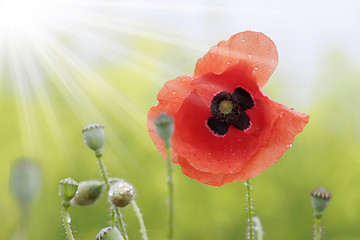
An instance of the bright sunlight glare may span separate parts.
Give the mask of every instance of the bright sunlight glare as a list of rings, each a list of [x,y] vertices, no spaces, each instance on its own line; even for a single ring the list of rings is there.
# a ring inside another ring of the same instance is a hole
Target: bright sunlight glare
[[[170,34],[168,28],[149,22],[145,22],[136,18],[137,14],[129,15],[129,7],[123,5],[122,1],[112,0],[0,0],[0,93],[11,94],[16,100],[16,109],[23,150],[23,154],[27,156],[39,157],[43,151],[42,137],[43,127],[41,121],[45,122],[54,141],[58,142],[59,151],[65,152],[66,146],[58,117],[60,112],[57,108],[58,104],[65,104],[76,120],[84,126],[92,122],[98,122],[106,126],[131,124],[127,131],[138,136],[146,134],[141,129],[145,116],[143,111],[118,87],[114,87],[114,83],[100,74],[94,66],[93,60],[100,59],[125,69],[135,76],[139,76],[146,81],[150,81],[154,84],[161,84],[160,79],[167,79],[182,70],[136,51],[128,40],[136,38],[159,41],[165,43],[197,50],[197,44],[181,37]],[[123,139],[109,129],[107,133],[108,138],[112,139],[109,147],[116,153],[130,159],[132,158]],[[159,66],[161,75],[157,74],[149,67],[144,67],[143,61],[148,65]],[[111,113],[114,120],[105,119],[106,113]],[[137,11],[136,7],[130,6],[132,12]],[[61,97],[53,97],[54,93]]]

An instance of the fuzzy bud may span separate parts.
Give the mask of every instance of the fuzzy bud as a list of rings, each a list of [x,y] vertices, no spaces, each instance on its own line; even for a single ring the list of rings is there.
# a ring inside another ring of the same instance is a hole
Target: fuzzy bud
[[[120,233],[118,229],[114,226],[110,226],[110,227],[105,228],[100,231],[96,237],[96,240],[123,240],[123,238]]]
[[[102,149],[105,143],[105,138],[104,127],[98,124],[90,124],[84,128],[82,132],[83,132],[84,136],[84,140],[88,147],[95,151],[96,155],[102,155]]]
[[[59,194],[62,199],[64,202],[68,202],[76,195],[79,185],[75,180],[69,177],[69,178],[64,179],[59,182]]]
[[[103,190],[104,183],[96,180],[91,180],[89,181],[83,181],[79,183],[79,186],[78,191],[74,198],[71,200],[71,204],[78,206],[86,206],[94,204],[100,196]]]
[[[109,191],[109,200],[114,206],[119,207],[125,207],[134,199],[135,195],[135,191],[134,187],[130,184],[124,181],[123,182],[119,181],[119,182],[114,183],[111,187]]]
[[[165,147],[169,147],[170,145],[170,140],[173,134],[174,130],[174,118],[164,113],[163,113],[159,115],[154,121],[158,135],[162,138],[165,144]]]
[[[329,201],[332,197],[332,196],[325,188],[321,187],[316,189],[311,192],[312,200],[312,205],[315,212],[314,211],[314,216],[317,218],[321,218],[323,212],[326,208],[329,202]]]

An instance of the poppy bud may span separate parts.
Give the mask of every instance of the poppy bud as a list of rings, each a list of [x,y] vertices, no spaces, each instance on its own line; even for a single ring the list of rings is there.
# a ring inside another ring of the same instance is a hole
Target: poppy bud
[[[174,126],[173,121],[174,123],[173,117],[170,116],[166,114],[163,113],[159,115],[154,121],[158,135],[162,138],[165,143],[165,147],[169,147],[170,145],[170,140],[173,134],[174,130]]]
[[[114,226],[109,226],[111,227],[104,228],[100,231],[96,237],[96,240],[123,240],[123,238],[120,233],[118,229]]]
[[[311,192],[312,200],[312,205],[315,212],[314,213],[315,218],[321,218],[323,212],[326,208],[329,202],[329,201],[332,197],[331,195],[325,188],[321,187],[316,189]]]
[[[64,179],[59,182],[59,194],[62,199],[64,202],[68,202],[76,195],[79,185],[75,180],[69,177],[69,178]]]
[[[83,132],[84,136],[84,140],[88,147],[95,151],[96,155],[102,155],[102,153],[101,151],[103,147],[105,142],[105,138],[104,127],[98,124],[90,124],[84,128],[82,132]]]
[[[109,200],[114,206],[119,207],[125,207],[134,199],[135,195],[135,191],[134,187],[130,184],[124,181],[121,181],[114,183],[111,187],[109,191]]]
[[[101,194],[103,189],[104,183],[96,180],[91,180],[89,181],[84,181],[79,183],[79,186],[78,191],[74,198],[71,200],[71,204],[78,206],[86,206],[94,204]]]

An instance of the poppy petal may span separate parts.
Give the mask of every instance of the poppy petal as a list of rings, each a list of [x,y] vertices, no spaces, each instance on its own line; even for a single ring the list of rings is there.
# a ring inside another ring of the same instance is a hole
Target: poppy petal
[[[204,56],[198,60],[194,72],[194,78],[197,78],[208,73],[221,74],[229,68],[235,65],[242,60],[247,62],[251,65],[257,80],[258,85],[262,88],[266,83],[278,64],[278,55],[276,47],[273,41],[265,35],[259,32],[246,31],[234,35],[227,41],[220,41],[217,46],[212,47]]]
[[[158,135],[154,123],[154,119],[156,119],[161,113],[165,113],[169,115],[174,116],[182,104],[184,99],[188,96],[192,89],[191,83],[192,77],[188,76],[182,76],[172,80],[166,82],[163,87],[158,94],[157,98],[159,102],[157,105],[152,107],[148,113],[148,117],[147,126],[149,134],[156,146],[158,150],[165,159],[166,155],[163,141]],[[177,155],[174,151],[172,158],[175,163],[177,162]]]
[[[216,186],[221,186],[227,183],[235,181],[242,181],[256,176],[265,170],[271,165],[277,162],[280,158],[291,145],[296,135],[301,132],[309,120],[309,116],[305,114],[301,114],[294,111],[281,104],[274,102],[279,112],[279,116],[273,127],[272,132],[269,138],[259,150],[259,151],[246,165],[241,171],[232,174],[207,172],[199,170],[191,165],[185,158],[179,156],[179,164],[181,165],[183,173],[193,179],[205,184]]]
[[[256,103],[252,109],[246,110],[252,122],[252,126],[245,132],[242,131],[230,125],[228,132],[223,136],[215,135],[209,128],[207,121],[211,116],[210,103],[204,103],[204,99],[194,90],[185,100],[175,115],[175,131],[173,137],[173,150],[180,156],[186,159],[195,168],[204,172],[221,173],[231,173],[240,171],[247,163],[258,151],[261,145],[270,135],[272,126],[278,115],[277,111],[269,98],[263,95],[258,88],[252,92]]]

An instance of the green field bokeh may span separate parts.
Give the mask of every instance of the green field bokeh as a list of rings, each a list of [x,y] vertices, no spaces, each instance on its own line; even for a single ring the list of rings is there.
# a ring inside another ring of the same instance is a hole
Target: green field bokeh
[[[49,98],[47,103],[35,85],[25,102],[15,94],[8,79],[2,79],[2,91],[0,97],[0,110],[2,114],[0,121],[0,143],[1,149],[0,188],[2,192],[0,200],[0,239],[12,239],[20,229],[20,212],[9,186],[10,169],[16,160],[23,157],[34,159],[42,168],[42,190],[32,206],[29,221],[29,239],[65,239],[60,216],[61,200],[58,194],[58,184],[61,179],[71,177],[77,181],[100,178],[96,158],[84,143],[81,131],[87,124],[95,122],[104,125],[107,141],[103,151],[110,176],[124,178],[135,186],[137,194],[136,200],[142,211],[150,239],[166,239],[167,225],[167,193],[165,161],[157,151],[147,132],[146,125],[147,110],[157,103],[156,97],[165,80],[177,77],[177,75],[162,75],[160,81],[155,78],[161,70],[161,66],[145,61],[138,64],[144,73],[136,73],[127,66],[113,66],[104,64],[96,70],[106,81],[101,85],[89,82],[80,75],[75,96],[60,88],[56,76],[48,76],[49,80],[44,86]],[[334,195],[321,221],[325,227],[325,240],[354,240],[360,238],[360,206],[359,175],[360,123],[359,106],[360,72],[346,58],[334,53],[324,57],[323,75],[319,76],[314,88],[316,95],[310,103],[294,109],[310,114],[310,121],[303,132],[296,137],[293,145],[278,162],[254,179],[253,195],[256,215],[261,219],[266,239],[286,239],[299,240],[312,238],[313,222],[310,193],[314,189],[323,185]],[[181,168],[176,165],[174,171],[176,212],[175,217],[176,239],[205,240],[245,239],[247,220],[245,209],[245,188],[241,182],[234,182],[221,187],[206,186],[190,179],[181,173]],[[103,196],[95,206],[85,208],[71,207],[70,211],[76,239],[93,239],[100,230],[109,225],[110,215],[107,199]],[[264,90],[271,98],[284,104],[289,105],[281,86],[288,80],[275,73]],[[122,210],[130,239],[140,239],[139,228],[132,207]],[[190,74],[195,62],[183,64],[179,58],[178,64]],[[142,50],[155,49],[142,44]],[[158,59],[162,59],[162,52],[157,52]],[[166,50],[176,53],[175,49],[170,48]]]

